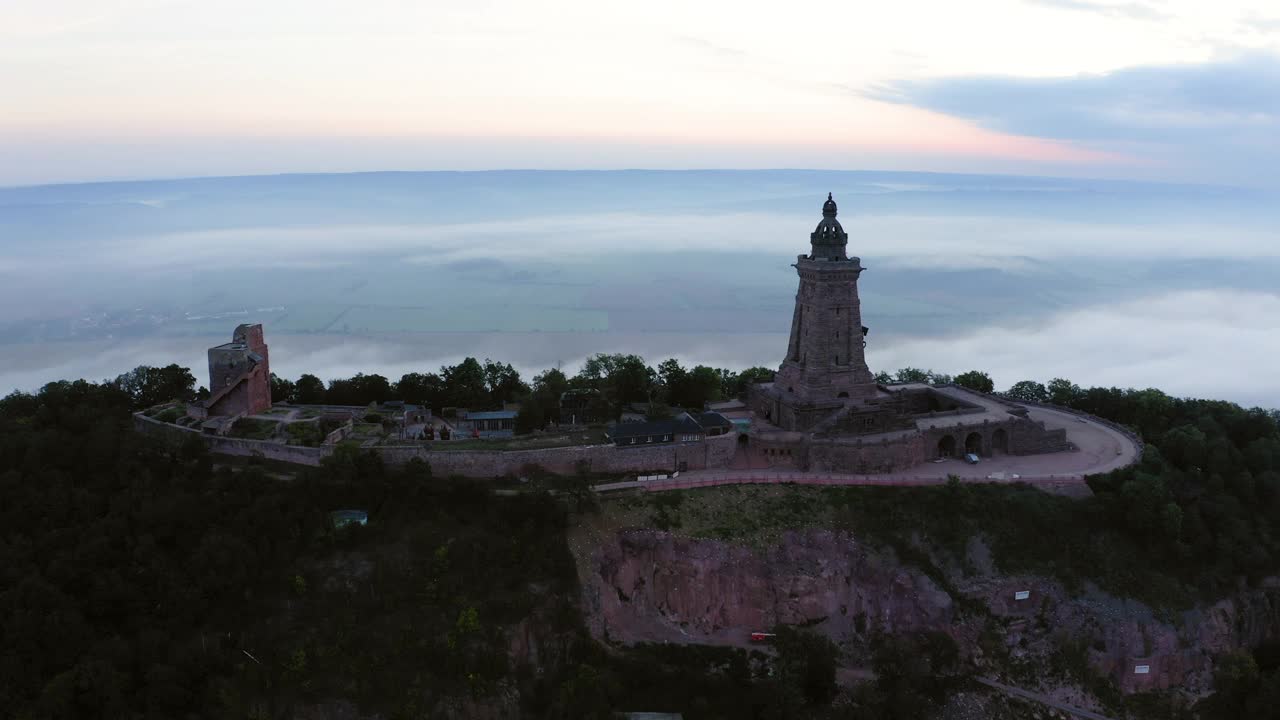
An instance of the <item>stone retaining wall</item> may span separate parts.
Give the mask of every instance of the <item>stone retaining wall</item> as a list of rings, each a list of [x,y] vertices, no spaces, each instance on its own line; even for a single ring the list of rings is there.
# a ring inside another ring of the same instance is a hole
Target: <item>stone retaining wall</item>
[[[961,388],[967,391],[984,396],[992,400],[1010,407],[1025,406],[1061,412],[1085,419],[1104,426],[1122,434],[1136,445],[1138,462],[1142,459],[1145,449],[1145,442],[1138,434],[1128,427],[1095,415],[1071,408],[1046,402],[1023,400],[1012,400],[993,393],[986,393],[968,388]]]
[[[1145,450],[1145,441],[1131,429],[1125,426],[1091,414],[1071,408],[1048,403],[1042,403],[1034,401],[1017,401],[1019,404],[1062,412],[1090,420],[1120,433],[1136,444],[1138,450],[1137,457],[1140,462]]]
[[[493,450],[435,450],[420,446],[374,446],[367,449],[378,454],[389,464],[403,464],[416,457],[426,461],[437,475],[491,478],[522,474],[535,467],[558,474],[576,473],[580,466],[588,472],[617,473],[667,472],[727,467],[736,450],[737,434],[730,433],[696,442],[655,444],[648,446],[618,448],[610,444],[507,451]],[[196,436],[203,439],[211,452],[239,456],[255,456],[308,466],[318,466],[322,458],[333,454],[333,446],[309,447],[288,445],[270,441],[206,435],[196,430],[156,420],[139,413],[134,415],[136,430],[178,444]]]
[[[864,474],[897,472],[921,464],[925,451],[922,434],[911,433],[902,437],[880,441],[832,440],[814,440],[807,444],[805,469],[814,472],[840,472]]]
[[[390,464],[404,463],[416,457],[426,461],[436,474],[472,477],[497,477],[522,474],[534,467],[560,474],[573,474],[580,468],[593,473],[638,473],[651,471],[666,472],[726,467],[736,450],[736,434],[731,433],[697,442],[656,444],[649,446],[619,448],[610,444],[507,451],[465,450],[453,451],[430,450],[420,446],[389,446],[372,448]]]
[[[291,445],[271,441],[202,434],[197,430],[155,420],[139,413],[134,415],[136,430],[174,444],[185,442],[194,436],[204,440],[211,453],[246,457],[259,456],[269,459],[310,466],[318,466],[322,458],[332,454],[333,447],[310,447]]]

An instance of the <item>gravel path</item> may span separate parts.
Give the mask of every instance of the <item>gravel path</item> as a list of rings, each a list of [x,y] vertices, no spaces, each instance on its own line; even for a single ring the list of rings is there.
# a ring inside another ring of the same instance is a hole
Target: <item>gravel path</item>
[[[1072,706],[1053,699],[1045,695],[1028,691],[1001,683],[987,678],[976,677],[977,682],[1010,695],[1034,701],[1088,720],[1113,720],[1113,719],[1095,712]]]

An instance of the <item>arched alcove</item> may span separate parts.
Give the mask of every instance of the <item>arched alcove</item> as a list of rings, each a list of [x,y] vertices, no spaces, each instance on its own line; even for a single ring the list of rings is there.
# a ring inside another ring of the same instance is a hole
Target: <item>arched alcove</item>
[[[978,432],[972,432],[965,438],[965,452],[969,454],[983,455],[983,440],[982,435]]]
[[[992,434],[992,454],[1004,454],[1008,453],[1008,436],[1007,431],[1003,428],[999,428]]]

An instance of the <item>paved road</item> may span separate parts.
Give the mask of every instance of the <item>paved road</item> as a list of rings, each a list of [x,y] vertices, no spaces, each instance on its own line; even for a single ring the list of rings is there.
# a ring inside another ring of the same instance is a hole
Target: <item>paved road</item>
[[[977,677],[976,680],[980,683],[1002,692],[1006,694],[1034,701],[1055,709],[1061,710],[1087,720],[1113,720],[1113,719],[1097,713],[1060,702],[1043,694],[1035,693],[1001,683],[987,678]]]

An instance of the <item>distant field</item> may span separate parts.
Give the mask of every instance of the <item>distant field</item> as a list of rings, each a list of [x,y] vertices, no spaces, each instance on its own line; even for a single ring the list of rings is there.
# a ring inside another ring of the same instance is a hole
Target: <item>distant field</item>
[[[340,318],[349,307],[344,305],[325,304],[317,305],[297,304],[287,308],[285,312],[272,321],[269,327],[272,331],[287,333],[315,333],[322,332]]]
[[[352,307],[329,328],[330,332],[345,333],[482,332],[582,332],[604,331],[609,328],[608,313],[602,311],[518,306],[491,306],[470,304],[464,299],[460,299],[456,304],[437,308],[400,308]]]

